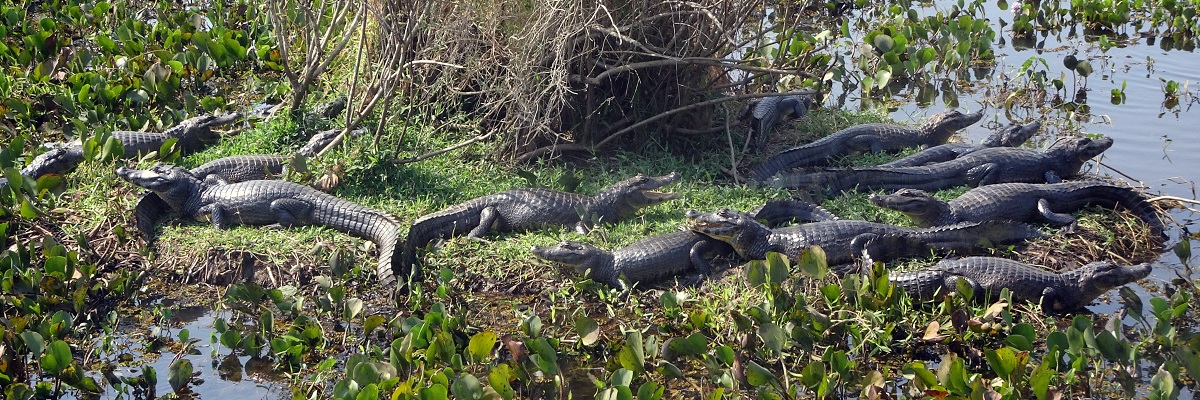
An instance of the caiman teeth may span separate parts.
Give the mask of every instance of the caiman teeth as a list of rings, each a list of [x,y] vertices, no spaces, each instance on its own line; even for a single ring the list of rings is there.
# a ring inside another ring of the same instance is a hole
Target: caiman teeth
[[[641,193],[644,196],[650,199],[659,200],[670,200],[678,198],[679,196],[678,194],[669,192],[661,192],[650,190],[642,190]]]

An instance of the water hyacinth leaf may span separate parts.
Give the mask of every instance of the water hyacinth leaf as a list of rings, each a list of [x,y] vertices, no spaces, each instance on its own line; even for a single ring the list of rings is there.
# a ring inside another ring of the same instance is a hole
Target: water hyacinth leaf
[[[1117,362],[1126,362],[1131,349],[1128,342],[1117,338],[1111,331],[1104,330],[1095,336],[1098,349],[1103,356],[1110,361]]]
[[[379,388],[377,384],[372,383],[365,386],[359,391],[355,397],[356,400],[374,400],[379,398]]]
[[[352,298],[348,300],[347,299],[345,307],[343,310],[343,318],[347,320],[353,319],[355,317],[361,312],[364,302],[360,299],[356,298]]]
[[[986,349],[985,352],[987,362],[991,369],[996,372],[999,377],[1006,379],[1010,377],[1017,366],[1017,357],[1011,348],[1003,347],[995,350]]]
[[[781,284],[790,275],[789,270],[789,263],[786,256],[780,253],[773,252],[766,254],[766,260],[769,282],[773,284]]]
[[[1089,61],[1085,60],[1080,60],[1075,69],[1079,74],[1085,77],[1089,76],[1093,71],[1092,67]]]
[[[820,246],[810,246],[802,251],[799,257],[798,262],[801,272],[807,277],[818,280],[823,279],[828,275],[829,269],[825,252]]]
[[[637,393],[637,400],[654,400],[661,399],[666,387],[660,385],[653,381],[648,381],[639,386]]]
[[[683,372],[676,366],[670,362],[664,360],[660,360],[657,364],[656,371],[661,375],[668,378],[679,379],[685,378]]]
[[[599,338],[599,327],[596,321],[589,317],[581,316],[575,320],[575,329],[580,338],[580,343],[586,346],[590,346],[596,343]]]
[[[881,53],[886,53],[890,52],[894,47],[894,42],[893,38],[885,33],[876,31],[874,36],[871,39],[872,43],[877,50]]]
[[[532,315],[523,322],[521,327],[525,334],[530,337],[536,337],[540,336],[540,332],[542,327],[542,322],[540,318],[536,315]]]
[[[1168,371],[1160,367],[1155,375],[1151,379],[1150,384],[1151,388],[1148,399],[1153,400],[1163,400],[1176,399],[1178,396],[1178,390],[1175,385],[1174,379]]]
[[[747,383],[754,387],[758,387],[776,381],[776,377],[766,368],[751,360],[745,364],[745,371],[744,371]]]
[[[56,340],[49,345],[42,356],[40,364],[43,370],[53,375],[58,375],[70,365],[72,361],[72,356],[70,348],[68,344],[61,340]]]
[[[766,263],[762,260],[753,260],[745,264],[745,272],[747,283],[753,287],[760,287],[767,282],[767,272]]]
[[[511,386],[512,372],[508,364],[500,364],[490,370],[488,376],[488,386],[506,400],[511,400],[516,396],[516,392]]]
[[[782,352],[783,348],[787,341],[787,338],[782,328],[773,322],[768,322],[759,326],[759,335],[763,341],[764,345],[774,354],[778,355]]]
[[[40,357],[45,349],[45,343],[43,337],[37,332],[30,330],[25,330],[18,335],[21,337],[22,341],[29,350],[30,355],[35,358]]]
[[[481,399],[483,396],[483,388],[479,380],[471,374],[462,373],[456,378],[451,386],[451,391],[457,399]]]
[[[169,367],[169,374],[168,381],[170,385],[175,393],[180,393],[182,389],[188,385],[192,378],[193,368],[191,361],[185,358],[174,361]]]
[[[423,400],[445,400],[449,399],[449,392],[446,386],[440,383],[434,383],[433,385],[419,389],[418,392],[418,399]]]
[[[556,351],[545,338],[537,338],[527,342],[527,348],[534,353],[530,355],[530,359],[534,361],[541,371],[549,375],[558,375],[557,355]]]
[[[370,334],[374,330],[386,322],[386,318],[380,315],[371,315],[364,320],[363,325],[363,335],[366,336]]]
[[[472,361],[477,362],[483,362],[490,358],[491,353],[497,342],[498,338],[497,334],[491,331],[483,331],[472,336],[468,345],[468,352]]]
[[[1175,254],[1182,264],[1187,265],[1191,257],[1191,250],[1190,239],[1184,238],[1174,246],[1173,250]]]
[[[632,382],[634,376],[633,372],[624,368],[620,368],[614,371],[610,379],[612,386],[629,386]]]

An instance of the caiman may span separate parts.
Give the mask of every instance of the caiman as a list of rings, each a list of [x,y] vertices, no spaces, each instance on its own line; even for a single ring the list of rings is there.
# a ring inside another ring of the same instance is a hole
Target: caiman
[[[809,246],[820,246],[825,253],[827,263],[832,266],[835,273],[843,275],[857,270],[857,266],[850,265],[855,256],[854,240],[861,235],[897,235],[935,249],[969,254],[991,245],[1013,243],[1042,236],[1039,231],[1024,223],[1005,221],[996,221],[981,223],[965,223],[944,227],[917,229],[864,221],[848,220],[817,222],[796,226],[772,229],[737,211],[724,209],[711,213],[702,213],[691,210],[686,213],[690,230],[730,244],[741,257],[752,260],[763,260],[768,252],[779,252],[794,260]]]
[[[776,96],[762,98],[747,102],[740,113],[739,119],[751,119],[751,135],[755,139],[756,148],[761,149],[765,147],[768,141],[768,136],[778,122],[787,117],[800,118],[814,105],[816,93],[812,89],[798,92],[782,93]]]
[[[803,146],[787,150],[772,157],[755,169],[752,177],[758,181],[766,181],[780,172],[793,168],[825,165],[830,158],[863,152],[895,151],[911,147],[929,147],[945,143],[955,132],[979,121],[983,116],[982,110],[975,113],[965,114],[952,110],[934,115],[925,125],[919,128],[913,128],[896,125],[879,123],[858,125],[842,130]]]
[[[698,272],[708,277],[712,271],[710,260],[732,254],[734,250],[727,244],[687,230],[647,237],[610,252],[585,243],[574,241],[564,241],[548,247],[533,246],[530,251],[540,258],[574,267],[577,273],[585,274],[593,280],[623,290],[627,288],[625,283],[650,284],[686,273]],[[834,216],[818,206],[804,202],[791,200],[769,202],[746,216],[773,226],[792,221],[803,222],[836,220]]]
[[[473,199],[421,217],[411,225],[403,251],[403,258],[397,273],[403,278],[422,279],[417,252],[435,240],[466,234],[469,238],[481,238],[490,231],[524,230],[548,226],[574,226],[577,232],[586,233],[594,223],[614,223],[635,213],[638,209],[662,203],[678,197],[675,193],[662,193],[654,190],[679,180],[680,175],[674,172],[665,176],[653,177],[640,174],[612,185],[591,196],[546,189],[513,189]]]
[[[965,143],[946,143],[922,150],[914,154],[879,166],[886,167],[918,166],[953,160],[963,155],[983,148],[996,147],[1018,147],[1025,143],[1040,129],[1041,122],[1035,121],[1027,124],[1011,124],[1004,128],[994,132],[979,145],[973,145]]]
[[[928,268],[910,272],[894,272],[889,274],[889,280],[906,291],[913,299],[931,300],[957,291],[958,280],[962,279],[971,287],[977,300],[991,302],[997,300],[1001,290],[1007,288],[1012,295],[1012,300],[1038,303],[1045,312],[1060,313],[1079,310],[1092,303],[1096,298],[1112,289],[1147,277],[1153,269],[1148,263],[1122,267],[1110,261],[1094,262],[1064,273],[1056,273],[1013,260],[991,257],[968,257],[958,259],[944,260]]]
[[[207,216],[217,229],[225,229],[235,225],[265,225],[277,228],[311,225],[324,226],[355,236],[373,241],[379,248],[377,276],[384,283],[393,280],[393,267],[399,236],[399,221],[391,215],[332,196],[303,185],[285,181],[263,180],[207,186],[197,177],[184,168],[159,163],[148,170],[137,170],[121,167],[115,171],[118,176],[131,183],[154,192],[175,214],[197,219]]]
[[[853,190],[895,190],[907,188],[934,191],[964,185],[978,186],[1012,182],[1039,183],[1056,183],[1078,174],[1084,163],[1111,147],[1113,140],[1107,137],[1092,139],[1085,137],[1077,137],[1060,140],[1045,150],[1002,147],[983,148],[950,161],[921,166],[905,167],[873,167],[838,169],[782,175],[772,180],[771,186],[825,190],[834,193]]]
[[[218,140],[220,135],[212,131],[213,127],[229,124],[242,116],[238,112],[219,116],[207,115],[187,119],[174,127],[160,133],[131,131],[114,131],[110,135],[121,143],[124,149],[124,158],[132,158],[159,150],[168,139],[175,138],[179,140],[175,144],[183,155],[191,154]],[[78,139],[69,143],[46,144],[51,149],[35,157],[21,170],[21,174],[34,180],[46,174],[64,174],[76,168],[84,159],[83,143]],[[6,179],[0,187],[7,184]]]
[[[878,206],[902,212],[911,218],[917,226],[927,227],[953,224],[966,221],[977,222],[993,220],[1011,220],[1025,222],[1047,221],[1056,225],[1074,225],[1075,219],[1069,214],[1089,205],[1110,208],[1120,207],[1131,211],[1150,226],[1156,235],[1165,235],[1165,229],[1159,213],[1141,192],[1129,187],[1097,180],[1084,180],[1049,184],[1007,183],[983,186],[969,190],[950,202],[940,200],[921,190],[915,189],[902,189],[888,195],[872,195],[869,200]]]

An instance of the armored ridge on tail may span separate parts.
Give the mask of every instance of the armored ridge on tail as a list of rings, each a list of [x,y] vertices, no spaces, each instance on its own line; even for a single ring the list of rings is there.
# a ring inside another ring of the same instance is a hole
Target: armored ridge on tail
[[[283,175],[286,167],[291,160],[289,156],[269,154],[250,154],[226,157],[210,161],[195,168],[190,171],[203,181],[219,178],[230,183],[242,182],[251,180],[272,179]],[[341,133],[343,129],[332,129],[315,133],[305,145],[295,152],[300,156],[314,158],[331,143]],[[356,130],[349,133],[353,136],[361,134],[364,130]]]
[[[1159,213],[1143,194],[1132,188],[1097,180],[1085,180],[1048,184],[1008,183],[983,186],[968,191],[948,203],[919,190],[903,189],[888,195],[872,195],[869,200],[878,206],[899,211],[907,215],[919,226],[925,227],[952,224],[965,221],[1012,220],[1025,222],[1048,221],[1057,225],[1068,225],[1076,222],[1070,214],[1090,204],[1107,208],[1120,207],[1130,210],[1149,225],[1156,235],[1165,235],[1165,228]]]
[[[1014,301],[1028,301],[1040,304],[1043,310],[1050,312],[1067,312],[1081,309],[1109,290],[1144,278],[1150,274],[1152,267],[1148,264],[1129,266],[1120,266],[1108,261],[1096,262],[1059,274],[1012,260],[990,257],[968,257],[954,260],[944,260],[927,269],[889,274],[889,280],[906,291],[911,297],[922,300],[932,300],[956,291],[959,279],[965,280],[979,300],[993,301],[997,299],[1002,289],[1009,289]]]
[[[572,266],[580,273],[587,271],[589,278],[616,288],[625,289],[625,285],[619,277],[623,274],[630,283],[652,283],[685,273],[696,271],[706,275],[712,274],[709,260],[731,254],[734,250],[726,243],[687,230],[646,237],[629,245],[609,252],[588,244],[574,241],[564,241],[549,247],[532,247],[531,252],[540,258]],[[817,205],[795,200],[770,201],[748,214],[748,218],[765,221],[772,226],[793,221],[824,221],[837,219]]]
[[[862,221],[839,221],[819,222],[772,230],[742,213],[725,208],[714,213],[687,212],[690,228],[696,232],[730,244],[741,257],[752,260],[764,259],[767,252],[778,252],[793,258],[798,257],[802,251],[811,246],[819,246],[825,251],[827,262],[832,266],[843,265],[853,262],[855,239],[862,235],[898,235],[920,244],[941,250],[970,253],[975,251],[982,245],[1011,243],[1041,236],[1039,232],[1025,224],[1012,222],[965,223],[951,226],[925,229],[914,229],[885,224]],[[855,266],[834,268],[834,272],[842,275],[855,271]]]
[[[1044,151],[1031,149],[1002,147],[984,148],[950,161],[921,166],[907,167],[873,167],[838,169],[782,175],[770,181],[773,186],[780,187],[825,190],[834,193],[853,190],[895,190],[908,188],[934,191],[964,185],[978,186],[1012,182],[1040,183],[1045,182],[1055,183],[1078,174],[1084,163],[1111,147],[1113,140],[1105,136],[1094,140],[1084,137],[1060,140]]]
[[[780,172],[793,168],[825,165],[830,158],[846,155],[856,152],[871,152],[892,151],[910,147],[926,147],[945,143],[956,131],[979,121],[983,115],[983,110],[970,114],[965,114],[952,110],[935,115],[921,128],[912,128],[889,124],[864,124],[845,129],[803,146],[784,151],[774,156],[755,169],[753,176],[756,181],[766,181]]]
[[[980,149],[992,147],[1018,147],[1025,143],[1040,129],[1041,122],[1035,121],[1024,125],[1012,124],[995,132],[977,146],[965,143],[948,143],[922,150],[912,155],[888,163],[880,164],[879,167],[891,167],[918,166],[953,160],[961,156]]]
[[[393,268],[399,237],[399,222],[389,214],[343,200],[302,185],[289,182],[264,180],[206,186],[195,176],[185,169],[160,163],[148,170],[134,170],[122,167],[115,172],[124,180],[154,192],[166,206],[185,217],[198,218],[207,215],[218,230],[235,225],[268,225],[280,227],[311,225],[324,226],[375,242],[379,246],[378,271],[379,279],[386,283],[393,279]]]
[[[403,256],[397,273],[401,278],[422,279],[417,252],[435,240],[465,234],[472,238],[478,238],[493,230],[499,231],[518,230],[549,226],[574,226],[577,231],[586,232],[593,223],[613,223],[632,215],[639,209],[664,202],[679,197],[672,193],[661,193],[654,190],[679,180],[679,173],[673,173],[658,177],[638,175],[612,185],[591,196],[545,189],[514,189],[480,197],[419,218],[412,224],[403,247]]]

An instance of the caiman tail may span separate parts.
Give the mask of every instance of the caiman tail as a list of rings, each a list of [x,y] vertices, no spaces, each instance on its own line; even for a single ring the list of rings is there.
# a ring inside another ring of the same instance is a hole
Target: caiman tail
[[[831,151],[827,146],[823,146],[809,145],[790,149],[773,156],[765,162],[756,167],[753,172],[753,180],[760,182],[765,182],[769,180],[778,173],[795,167],[799,165],[807,164],[809,160],[820,159],[824,160]]]
[[[313,209],[312,221],[314,225],[320,225],[361,238],[374,242],[379,248],[377,275],[381,283],[390,283],[395,277],[394,266],[397,260],[397,249],[399,242],[399,229],[400,223],[394,216],[360,205],[340,200],[326,207],[317,207]]]

